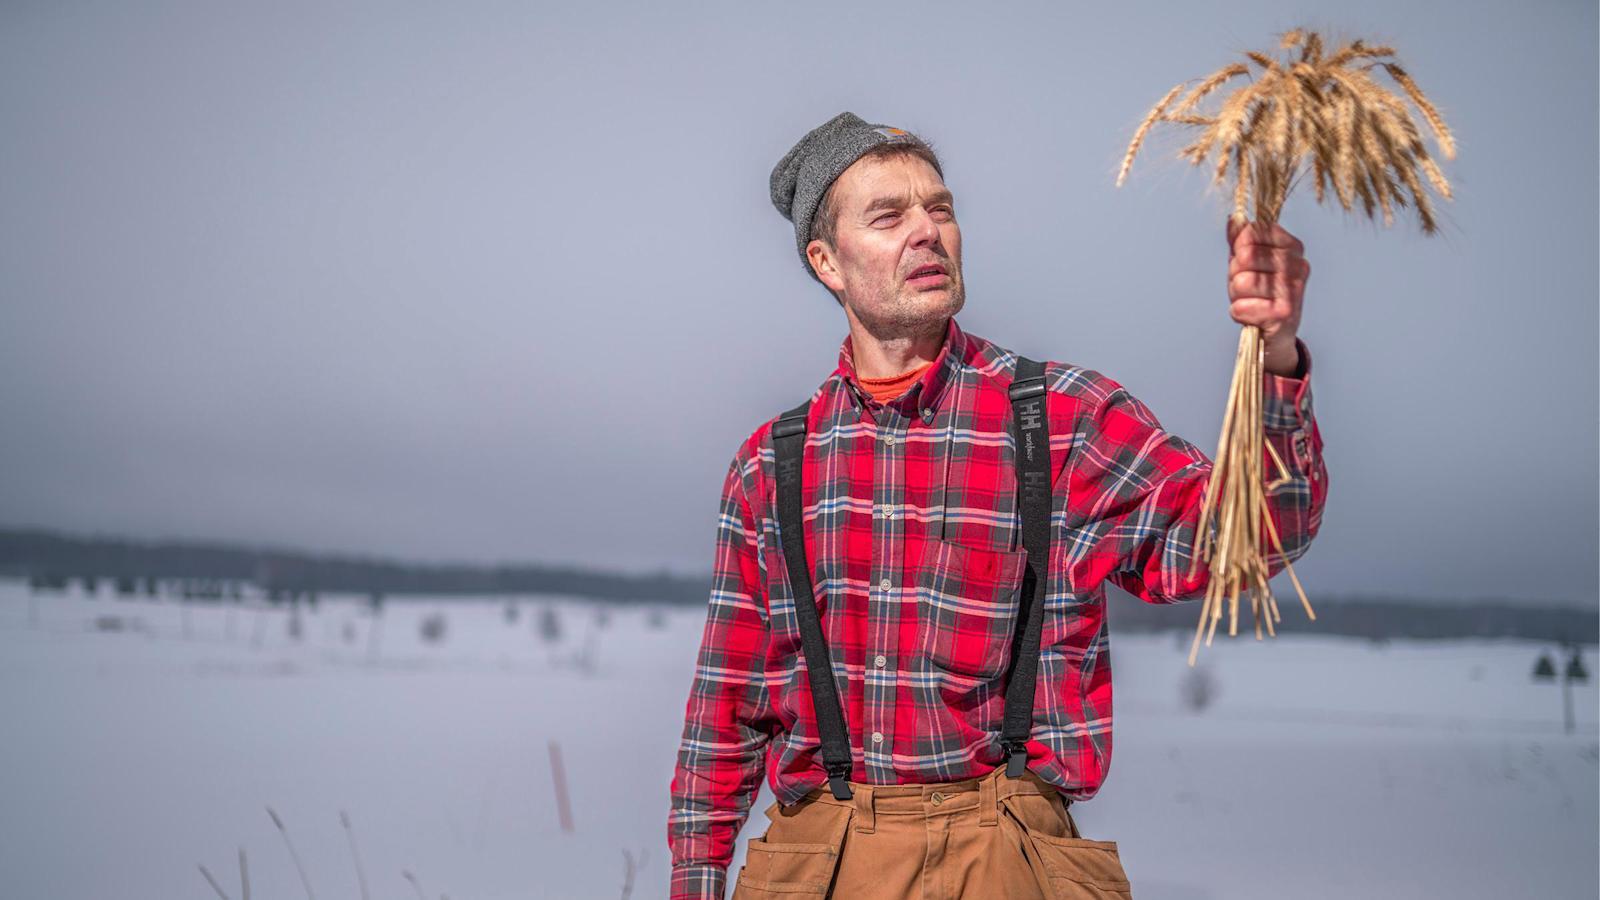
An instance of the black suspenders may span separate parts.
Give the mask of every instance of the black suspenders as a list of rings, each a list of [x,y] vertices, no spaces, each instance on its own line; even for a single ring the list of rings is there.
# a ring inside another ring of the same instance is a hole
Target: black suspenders
[[[1026,551],[1026,565],[1019,601],[1018,639],[1013,643],[1012,662],[1006,692],[1001,742],[1007,757],[1007,777],[1020,779],[1026,770],[1027,758],[1025,743],[1030,733],[1041,639],[1046,578],[1050,548],[1051,480],[1048,421],[1045,406],[1044,363],[1019,357],[1009,394],[1013,412],[1013,431],[1023,546]]]
[[[837,799],[850,799],[852,795],[847,783],[853,767],[851,748],[829,654],[821,629],[804,543],[801,488],[803,452],[810,399],[783,414],[772,429],[776,460],[779,536],[792,589],[820,739],[820,748],[832,793]]]
[[[1044,363],[1019,357],[1010,391],[1023,548],[1028,552],[1019,602],[1019,614],[1006,689],[1001,743],[1007,759],[1006,777],[1021,778],[1027,767],[1026,740],[1030,734],[1043,618],[1042,611],[1050,546],[1051,482],[1048,421],[1045,412]],[[837,799],[851,799],[848,782],[853,766],[849,737],[828,650],[821,628],[804,542],[801,487],[803,454],[810,400],[782,414],[772,428],[776,464],[779,537],[795,599],[796,613],[820,737],[820,748],[831,791]]]

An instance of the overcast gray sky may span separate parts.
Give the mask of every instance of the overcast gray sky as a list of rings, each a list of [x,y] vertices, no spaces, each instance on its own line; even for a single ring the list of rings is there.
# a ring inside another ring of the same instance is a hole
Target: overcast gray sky
[[[768,201],[769,168],[806,131],[843,110],[922,133],[939,149],[960,211],[969,294],[962,327],[1026,354],[1089,365],[1122,382],[1172,429],[1213,454],[1238,333],[1227,313],[1223,200],[1172,154],[1181,135],[1155,132],[1123,189],[1112,184],[1125,145],[1146,109],[1176,82],[1210,72],[1298,24],[1391,43],[1459,138],[1442,236],[1424,238],[1410,217],[1387,229],[1295,195],[1282,216],[1314,265],[1303,320],[1332,490],[1322,531],[1296,571],[1309,592],[1383,592],[1447,598],[1494,596],[1594,605],[1597,585],[1597,22],[1594,2],[1269,3],[624,4],[6,3],[0,25],[0,523],[134,536],[239,540],[426,560],[533,561],[700,573],[710,568],[719,481],[736,446],[760,421],[802,400],[834,368],[844,314],[799,267],[791,228]]]

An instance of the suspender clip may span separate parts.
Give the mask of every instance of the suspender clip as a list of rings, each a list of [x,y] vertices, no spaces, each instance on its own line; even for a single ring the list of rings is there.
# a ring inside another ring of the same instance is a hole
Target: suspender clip
[[[845,800],[852,799],[853,795],[848,785],[848,780],[852,767],[851,763],[828,763],[825,767],[831,792],[836,799]]]
[[[1007,778],[1015,779],[1022,778],[1027,768],[1028,756],[1025,741],[1002,741],[1002,749],[1007,754],[1006,773]]]

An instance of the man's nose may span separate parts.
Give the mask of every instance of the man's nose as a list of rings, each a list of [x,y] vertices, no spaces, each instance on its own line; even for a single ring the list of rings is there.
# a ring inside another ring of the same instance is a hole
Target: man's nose
[[[915,223],[913,227],[912,239],[914,245],[920,246],[938,243],[941,237],[941,233],[938,224],[927,210],[918,208],[918,212],[915,215]]]

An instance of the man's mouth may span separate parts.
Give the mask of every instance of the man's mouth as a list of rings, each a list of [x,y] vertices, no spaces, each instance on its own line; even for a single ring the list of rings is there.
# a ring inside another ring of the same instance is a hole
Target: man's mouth
[[[918,284],[932,284],[948,275],[943,267],[935,264],[922,266],[912,271],[908,277],[908,281]]]

